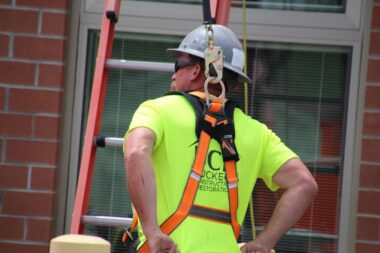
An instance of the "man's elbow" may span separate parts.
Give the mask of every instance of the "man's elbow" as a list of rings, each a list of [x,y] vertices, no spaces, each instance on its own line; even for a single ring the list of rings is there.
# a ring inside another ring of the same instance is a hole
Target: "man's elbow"
[[[128,167],[132,167],[137,164],[144,159],[145,159],[145,155],[144,151],[140,148],[132,148],[134,149],[129,149],[125,154],[124,159],[125,157],[125,163],[127,166]]]
[[[303,179],[300,185],[301,188],[304,193],[305,194],[309,196],[311,197],[309,198],[313,198],[317,195],[318,191],[318,185],[314,178],[310,175],[310,176]]]

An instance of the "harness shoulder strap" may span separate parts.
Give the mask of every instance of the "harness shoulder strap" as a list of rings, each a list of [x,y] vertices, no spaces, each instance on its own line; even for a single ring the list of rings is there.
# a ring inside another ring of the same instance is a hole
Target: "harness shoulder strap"
[[[202,124],[201,121],[203,120],[204,116],[205,106],[206,106],[204,100],[204,93],[200,92],[192,92],[188,93],[181,91],[172,91],[165,94],[168,95],[180,95],[185,97],[192,106],[196,114],[196,134],[199,140],[201,129]],[[235,137],[234,127],[233,126],[233,122],[234,112],[235,108],[239,108],[238,104],[232,100],[228,100],[225,105],[224,110],[224,111],[226,115],[231,121],[232,128],[230,130],[233,137]],[[211,133],[212,137],[214,137],[214,133]]]
[[[238,179],[236,169],[236,162],[240,159],[234,142],[235,136],[234,119],[233,121],[234,111],[238,106],[234,101],[228,100],[224,107],[224,113],[227,119],[227,124],[222,124],[216,127],[211,127],[209,122],[207,122],[205,112],[206,107],[204,93],[198,92],[194,92],[188,93],[179,91],[181,92],[170,92],[169,95],[174,94],[181,95],[187,98],[196,113],[196,133],[199,140],[201,131],[207,132],[211,137],[215,139],[220,143],[222,150],[222,154],[225,164],[226,176],[229,192],[230,211],[231,217],[230,222],[234,230],[236,238],[239,236],[240,226],[237,221],[238,194],[237,189],[237,185]]]
[[[167,95],[180,95],[186,98],[190,104],[191,104],[195,112],[196,116],[196,135],[199,140],[200,134],[200,125],[199,123],[201,120],[205,106],[203,102],[198,96],[194,95],[181,91],[175,91],[167,93]]]

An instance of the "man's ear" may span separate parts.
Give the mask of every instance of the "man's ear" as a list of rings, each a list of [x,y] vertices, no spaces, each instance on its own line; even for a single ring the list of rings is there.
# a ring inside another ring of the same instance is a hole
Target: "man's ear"
[[[196,64],[193,68],[192,71],[191,80],[195,80],[203,77],[203,73],[204,75],[203,71],[202,66],[201,68],[200,64]]]

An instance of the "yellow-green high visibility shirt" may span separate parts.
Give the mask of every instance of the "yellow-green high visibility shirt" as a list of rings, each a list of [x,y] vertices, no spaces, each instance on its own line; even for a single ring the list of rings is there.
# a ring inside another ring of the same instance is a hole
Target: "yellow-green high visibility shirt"
[[[195,132],[196,116],[194,109],[184,96],[178,95],[170,95],[147,101],[140,105],[133,117],[128,132],[137,127],[145,127],[150,129],[155,133],[156,137],[152,158],[157,184],[157,214],[159,224],[163,223],[167,218],[175,212],[179,204],[190,173],[195,156],[198,140]],[[279,187],[272,181],[272,177],[285,161],[298,156],[287,148],[275,134],[263,124],[240,111],[237,107],[234,112],[235,136],[235,142],[239,155],[240,160],[236,163],[238,178],[238,204],[237,217],[239,224],[242,224],[249,202],[250,197],[257,178],[261,178],[271,190],[275,190]],[[231,225],[211,221],[194,217],[187,217],[170,235],[177,245],[182,253],[227,253],[240,252]],[[225,178],[224,164],[219,143],[212,138],[207,156],[203,174],[201,178],[194,203],[199,205],[229,211],[228,191]],[[140,240],[145,241],[144,235],[140,232]]]

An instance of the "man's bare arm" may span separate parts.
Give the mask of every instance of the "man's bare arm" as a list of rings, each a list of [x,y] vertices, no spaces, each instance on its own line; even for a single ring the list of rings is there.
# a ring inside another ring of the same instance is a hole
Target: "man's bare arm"
[[[151,253],[162,252],[178,253],[178,249],[170,237],[162,233],[157,222],[157,199],[156,182],[151,157],[152,152],[156,137],[153,131],[147,128],[137,128],[128,133],[125,148],[125,163],[128,186],[128,190],[133,204],[137,212],[145,235],[148,241]]]
[[[147,236],[158,228],[156,206],[156,182],[151,160],[151,154],[156,137],[153,131],[147,128],[136,128],[127,135],[125,150],[125,163],[128,186],[128,190],[133,204],[138,214],[144,230],[144,232]]]
[[[312,201],[318,191],[318,187],[313,177],[305,165],[298,159],[291,159],[283,165],[273,177],[273,181],[281,187],[285,191],[277,203],[271,218],[262,232],[257,236],[256,240],[248,243],[242,248],[242,252],[251,252],[266,253],[270,251],[281,237],[300,219]]]

